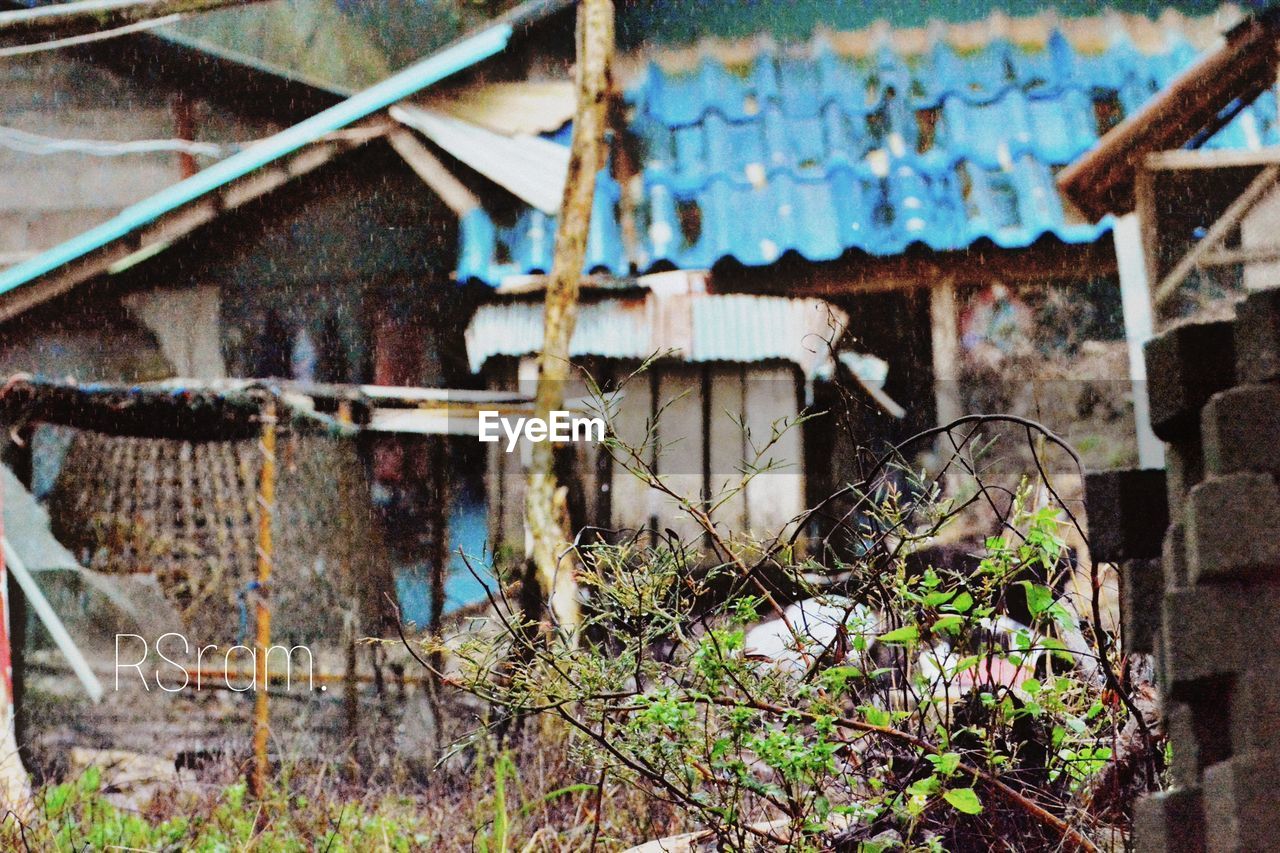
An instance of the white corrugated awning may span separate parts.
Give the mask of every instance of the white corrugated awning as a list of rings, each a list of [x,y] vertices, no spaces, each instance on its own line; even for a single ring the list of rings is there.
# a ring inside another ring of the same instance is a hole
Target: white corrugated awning
[[[640,297],[621,297],[581,304],[570,348],[570,357],[592,356],[636,360],[669,351],[684,361],[754,363],[783,360],[795,364],[807,378],[816,376],[830,364],[834,347],[848,325],[848,316],[839,308],[821,299],[737,294],[718,295],[695,293],[661,295],[652,292]],[[497,356],[525,356],[539,351],[543,343],[543,304],[521,301],[485,304],[478,308],[464,335],[471,369],[477,373],[488,359]]]
[[[551,80],[539,81],[521,80],[473,84],[460,89],[436,93],[414,100],[417,106],[460,119],[506,136],[529,136],[558,131],[572,119],[576,105],[576,92],[571,80]]]
[[[569,147],[538,136],[527,134],[505,135],[439,111],[407,104],[391,107],[390,113],[394,119],[419,132],[450,155],[535,208],[549,215],[558,215],[568,170]]]

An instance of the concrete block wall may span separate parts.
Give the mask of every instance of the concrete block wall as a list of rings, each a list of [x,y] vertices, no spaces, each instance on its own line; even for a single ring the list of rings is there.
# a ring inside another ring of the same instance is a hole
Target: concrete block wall
[[[1157,496],[1151,472],[1107,472],[1089,477],[1088,508],[1097,558],[1122,564],[1124,625],[1131,650],[1155,652],[1161,684],[1165,729],[1172,746],[1171,789],[1139,801],[1135,814],[1135,851],[1280,851],[1280,788],[1274,777],[1280,762],[1280,467],[1280,288],[1253,292],[1237,308],[1235,320],[1182,325],[1150,341],[1146,353],[1154,431],[1168,446],[1163,494]]]

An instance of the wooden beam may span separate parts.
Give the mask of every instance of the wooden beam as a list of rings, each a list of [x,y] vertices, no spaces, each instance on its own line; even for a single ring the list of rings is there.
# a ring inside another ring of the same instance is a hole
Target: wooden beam
[[[1124,213],[1133,209],[1135,175],[1150,152],[1181,147],[1199,132],[1214,125],[1220,113],[1235,100],[1249,103],[1276,80],[1276,43],[1280,35],[1280,15],[1272,10],[1251,17],[1228,33],[1226,44],[1179,75],[1170,85],[1102,137],[1095,148],[1064,170],[1056,180],[1061,192],[1094,219],[1109,213]]]
[[[388,140],[392,147],[433,192],[460,218],[480,207],[480,200],[423,144],[408,129],[396,128],[388,133]]]
[[[1280,146],[1269,146],[1257,149],[1195,149],[1191,150],[1181,149],[1155,152],[1148,155],[1144,164],[1147,171],[1211,170],[1225,168],[1260,167],[1280,163]]]
[[[1244,265],[1280,261],[1280,246],[1258,246],[1246,248],[1214,251],[1205,253],[1200,260],[1199,264],[1201,268],[1234,265]]]
[[[1024,249],[1004,249],[987,246],[952,252],[922,252],[891,256],[858,255],[821,263],[784,261],[764,268],[722,264],[712,271],[709,290],[720,293],[733,292],[767,293],[828,298],[929,288],[947,280],[957,287],[989,284],[994,280],[1016,283],[1082,280],[1091,276],[1115,274],[1116,257],[1108,239],[1092,243],[1070,245],[1048,240]]]

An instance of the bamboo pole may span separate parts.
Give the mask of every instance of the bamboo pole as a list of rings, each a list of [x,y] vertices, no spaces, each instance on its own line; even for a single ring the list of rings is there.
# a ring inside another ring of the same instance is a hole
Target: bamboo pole
[[[254,797],[261,797],[265,791],[268,768],[267,745],[269,729],[269,704],[267,654],[270,647],[270,629],[269,586],[271,577],[273,548],[272,531],[275,498],[276,468],[277,408],[275,397],[270,395],[262,407],[260,445],[261,465],[258,496],[257,596],[255,605],[256,615],[253,735],[253,764],[249,787]]]

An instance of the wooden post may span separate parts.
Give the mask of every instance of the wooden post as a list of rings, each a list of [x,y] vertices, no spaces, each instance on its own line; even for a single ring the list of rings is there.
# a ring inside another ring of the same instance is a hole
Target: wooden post
[[[277,404],[274,395],[268,397],[262,408],[260,445],[261,465],[257,503],[258,515],[257,579],[255,654],[255,698],[253,722],[253,764],[249,787],[254,797],[261,797],[265,792],[268,769],[269,704],[267,654],[270,647],[270,627],[269,586],[271,577],[273,545],[272,538],[276,477]]]
[[[575,325],[581,273],[585,262],[597,174],[606,164],[605,132],[607,123],[611,65],[614,46],[614,9],[612,0],[583,0],[578,9],[576,81],[577,103],[573,123],[569,164],[557,230],[551,274],[546,288],[543,347],[540,354],[534,416],[546,421],[552,411],[563,407],[565,382],[569,379],[570,343]],[[556,509],[557,486],[554,472],[553,443],[544,441],[533,444],[526,497],[526,516],[532,547],[532,561],[543,596],[550,599],[550,609],[564,635],[572,638],[580,622],[576,580],[571,560],[562,558],[567,549]]]
[[[345,653],[344,694],[344,710],[347,735],[354,747],[359,733],[359,690],[358,667],[358,606],[355,602],[355,596],[351,594],[343,618],[342,641]],[[341,424],[350,426],[353,422],[351,400],[339,400],[335,419]],[[344,587],[355,593],[351,566],[347,565],[344,572],[346,581],[351,585]]]
[[[430,479],[432,490],[430,520],[432,540],[431,569],[431,595],[429,621],[429,630],[434,639],[438,639],[442,631],[449,563],[451,558],[449,542],[449,526],[448,439],[446,435],[428,436],[430,444]],[[437,651],[432,653],[432,663],[439,672],[443,665],[443,655]]]
[[[1143,346],[1153,336],[1154,324],[1152,297],[1148,281],[1148,267],[1144,254],[1139,218],[1131,213],[1116,220],[1113,231],[1127,346],[1139,466],[1146,468],[1164,468],[1164,446],[1152,431]]]
[[[932,358],[937,425],[947,424],[963,416],[963,406],[959,386],[961,357],[956,293],[954,279],[946,278],[930,289],[930,317],[932,348]]]

